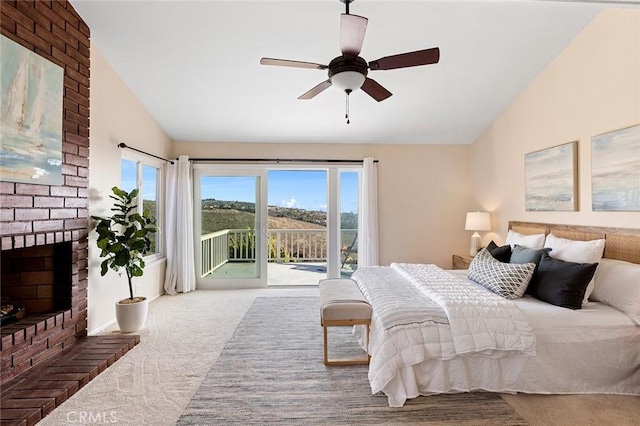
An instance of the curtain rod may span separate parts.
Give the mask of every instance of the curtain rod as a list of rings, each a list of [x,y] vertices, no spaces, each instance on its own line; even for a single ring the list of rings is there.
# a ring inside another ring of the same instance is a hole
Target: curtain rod
[[[199,162],[245,162],[271,162],[279,164],[280,163],[363,163],[363,160],[353,160],[331,159],[278,159],[256,158],[190,158],[190,161]],[[173,160],[166,159],[129,146],[122,142],[118,144],[119,148],[132,150],[152,157],[166,161],[173,164]],[[380,160],[374,160],[374,163],[378,163]]]
[[[354,160],[332,159],[286,159],[252,158],[190,158],[189,161],[200,162],[260,162],[283,163],[358,163],[363,163],[364,160]],[[374,160],[375,164],[379,162],[379,160]]]
[[[143,151],[129,146],[122,142],[118,144],[118,147],[122,149],[129,149],[149,156],[168,162],[171,164],[175,164],[173,160],[166,159],[162,157]]]

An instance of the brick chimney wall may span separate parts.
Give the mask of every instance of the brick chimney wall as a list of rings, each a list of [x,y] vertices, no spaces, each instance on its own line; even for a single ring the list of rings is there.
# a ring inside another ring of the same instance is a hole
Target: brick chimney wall
[[[64,69],[64,79],[62,161],[63,186],[51,186],[0,181],[0,242],[2,251],[65,242],[72,243],[71,309],[46,319],[34,321],[23,330],[3,327],[1,352],[2,370],[2,383],[47,358],[86,334],[87,323],[88,195],[89,140],[90,30],[68,1],[11,1],[1,0],[0,5],[0,33]]]

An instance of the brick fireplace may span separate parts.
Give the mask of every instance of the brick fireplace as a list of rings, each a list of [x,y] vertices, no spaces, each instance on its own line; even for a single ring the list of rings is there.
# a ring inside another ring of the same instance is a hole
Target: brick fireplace
[[[67,1],[13,1],[1,0],[0,5],[0,33],[64,69],[62,164],[63,185],[55,186],[0,181],[0,228],[2,296],[17,306],[24,307],[25,316],[1,327],[0,361],[2,390],[2,419],[33,424],[131,348],[140,338],[87,338],[88,235],[89,99],[90,58],[89,28]],[[90,355],[83,358],[82,351],[89,351]]]
[[[26,183],[0,182],[0,232],[2,255],[2,296],[25,308],[26,318],[2,327],[1,363],[3,383],[57,353],[80,337],[86,336],[87,302],[87,255],[89,136],[89,92],[90,58],[89,28],[70,5],[62,1],[1,1],[1,34],[64,68],[62,168],[64,183],[60,186],[39,185]]]

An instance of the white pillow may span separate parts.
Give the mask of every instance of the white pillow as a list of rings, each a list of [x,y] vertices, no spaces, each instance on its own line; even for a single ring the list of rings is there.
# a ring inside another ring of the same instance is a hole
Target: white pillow
[[[633,320],[636,324],[640,325],[640,265],[628,262],[608,259],[602,259],[595,274],[595,287],[591,296],[591,301],[598,301],[610,305],[623,312]]]
[[[545,238],[545,234],[540,234],[528,235],[522,234],[509,230],[506,239],[505,244],[509,244],[513,250],[516,244],[527,248],[534,249],[542,249],[544,245]]]
[[[549,255],[557,259],[569,262],[584,263],[598,263],[602,258],[605,245],[605,239],[600,239],[585,241],[577,241],[558,237],[551,233],[545,239],[544,247],[552,249]],[[588,285],[583,299],[583,303],[587,303],[595,284],[595,278],[592,278]]]

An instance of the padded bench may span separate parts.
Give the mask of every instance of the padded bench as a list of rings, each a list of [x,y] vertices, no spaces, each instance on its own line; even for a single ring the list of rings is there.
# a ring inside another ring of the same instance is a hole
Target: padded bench
[[[337,326],[343,326],[364,325],[366,329],[367,345],[368,343],[372,309],[355,282],[350,279],[324,279],[319,281],[321,311],[321,324],[324,330],[324,365],[349,365],[368,364],[370,359],[368,352],[365,358],[353,358],[334,360],[328,360],[328,327]]]

